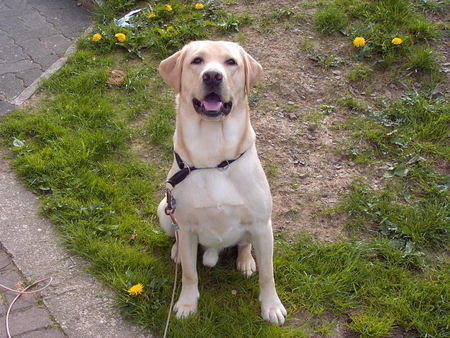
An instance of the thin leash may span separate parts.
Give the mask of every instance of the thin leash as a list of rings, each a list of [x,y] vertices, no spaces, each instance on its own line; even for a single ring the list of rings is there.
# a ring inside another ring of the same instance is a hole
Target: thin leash
[[[176,244],[175,267],[175,274],[174,278],[172,294],[165,328],[163,338],[166,338],[169,326],[171,315],[173,308],[177,284],[178,265],[179,253],[179,227],[176,219],[174,215],[175,207],[175,200],[172,195],[169,189],[166,191],[167,201],[167,205],[165,209],[165,213],[171,218],[171,221],[175,231]]]
[[[9,338],[13,337],[12,336],[9,327],[9,316],[14,304],[18,300],[21,295],[26,294],[34,294],[40,292],[48,287],[51,283],[53,279],[52,277],[48,277],[37,281],[20,291],[18,290],[12,289],[8,287],[1,284],[0,283],[0,288],[2,288],[6,290],[16,294],[16,296],[13,300],[9,305],[5,318],[5,324],[7,336]],[[29,289],[43,282],[48,282],[44,286],[39,289],[32,291],[26,291]],[[7,267],[10,264],[8,264],[1,268],[0,267],[0,271]]]
[[[175,267],[175,276],[174,280],[171,300],[165,328],[163,338],[167,338],[167,333],[169,326],[174,300],[176,290],[178,269],[179,249],[179,226],[174,214],[176,207],[176,201],[172,194],[171,190],[185,179],[192,171],[197,170],[215,169],[226,170],[234,162],[240,159],[246,152],[247,150],[243,152],[236,158],[229,160],[224,160],[215,167],[210,167],[198,168],[194,166],[188,166],[182,159],[178,153],[174,152],[175,159],[180,170],[179,170],[165,182],[172,187],[166,189],[166,199],[167,205],[165,209],[165,214],[169,216],[175,231],[176,244]]]

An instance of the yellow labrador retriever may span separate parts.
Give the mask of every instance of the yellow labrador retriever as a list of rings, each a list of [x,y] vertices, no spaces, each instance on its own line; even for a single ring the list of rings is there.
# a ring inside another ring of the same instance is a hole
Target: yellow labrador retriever
[[[251,253],[253,244],[259,271],[261,312],[263,319],[279,325],[283,325],[286,312],[276,292],[273,271],[273,239],[271,219],[272,203],[270,189],[255,148],[255,133],[251,125],[248,102],[249,89],[256,83],[262,72],[262,67],[236,43],[219,41],[195,41],[161,62],[159,70],[166,83],[175,89],[177,106],[176,125],[174,136],[174,161],[168,175],[168,181],[173,199],[170,194],[159,205],[158,214],[162,228],[173,237],[175,231],[170,218],[164,211],[168,202],[176,209],[175,215],[179,225],[179,246],[182,269],[182,290],[174,309],[178,318],[183,318],[195,312],[199,295],[196,266],[198,243],[204,247],[203,264],[212,267],[217,263],[220,249],[238,244],[237,268],[249,277],[256,271],[256,265]],[[172,258],[176,258],[176,245],[172,249]]]

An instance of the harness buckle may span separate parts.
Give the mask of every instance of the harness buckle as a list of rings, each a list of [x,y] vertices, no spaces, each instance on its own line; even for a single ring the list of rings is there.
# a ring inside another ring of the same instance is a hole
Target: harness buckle
[[[167,204],[165,208],[165,214],[169,216],[171,220],[171,221],[176,233],[179,229],[179,226],[177,221],[175,218],[174,214],[176,207],[176,201],[173,197],[172,193],[168,188],[166,191],[166,202]]]
[[[168,188],[166,191],[166,202],[167,204],[165,210],[166,215],[170,215],[169,216],[175,211],[176,207],[176,201],[171,192]]]
[[[227,170],[229,168],[230,164],[231,163],[227,160],[225,161],[223,161],[220,165],[220,166],[217,167],[218,170],[223,171]],[[223,164],[225,165],[222,166],[222,164]]]

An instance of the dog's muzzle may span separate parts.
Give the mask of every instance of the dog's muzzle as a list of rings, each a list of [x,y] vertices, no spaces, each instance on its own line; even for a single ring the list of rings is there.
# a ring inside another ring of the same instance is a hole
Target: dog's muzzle
[[[193,100],[193,105],[196,112],[200,114],[207,119],[212,119],[214,120],[227,115],[231,112],[232,106],[232,102],[223,102],[220,95],[214,92],[211,92],[204,97],[202,101],[195,98]]]

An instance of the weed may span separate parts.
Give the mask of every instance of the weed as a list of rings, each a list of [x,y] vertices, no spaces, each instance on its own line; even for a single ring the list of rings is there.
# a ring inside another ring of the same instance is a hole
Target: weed
[[[425,12],[438,13],[438,14],[443,13],[448,9],[448,3],[447,3],[443,1],[423,0],[419,0],[414,3],[414,4],[417,9]]]
[[[291,29],[292,25],[289,21],[288,23],[287,20],[293,17],[295,13],[291,8],[287,7],[286,8],[282,8],[271,11],[273,12],[263,14],[260,19],[258,23],[258,29],[262,32],[269,32],[273,30],[272,26],[281,22],[285,25],[285,30]]]
[[[242,32],[238,32],[237,34],[236,32],[235,38],[238,43],[243,44],[244,44],[245,40],[245,36]]]
[[[323,105],[319,108],[321,108],[320,113],[324,115],[330,115],[334,112],[336,107],[335,106],[327,105]]]
[[[429,48],[414,48],[409,52],[407,64],[408,68],[415,71],[421,72],[434,73],[438,71],[439,64],[437,59],[437,55]]]
[[[360,47],[354,58],[358,60],[368,59],[373,60],[378,67],[387,68],[398,65],[403,68],[421,69],[425,72],[436,71],[436,65],[431,58],[424,52],[418,56],[419,51],[431,49],[423,44],[437,38],[437,26],[418,13],[412,2],[407,0],[387,0],[373,1],[335,0],[326,3],[322,8],[318,9],[315,15],[315,25],[320,32],[328,34],[339,31],[353,39],[357,37],[364,37],[366,42],[364,46]],[[392,40],[398,38],[402,40]]]
[[[314,23],[316,28],[323,34],[328,35],[337,32],[342,29],[347,25],[348,21],[347,16],[343,10],[337,7],[331,6],[327,7],[318,10],[314,15]]]
[[[373,72],[373,71],[372,67],[366,65],[360,64],[358,64],[347,72],[346,76],[349,82],[355,83],[359,83],[367,81],[370,77]]]
[[[361,143],[361,136],[371,143],[372,149],[377,155],[390,156],[408,161],[419,156],[427,155],[436,156],[442,156],[446,151],[446,147],[445,143],[447,124],[450,118],[448,111],[448,105],[441,100],[437,100],[429,102],[422,96],[415,94],[411,94],[393,103],[387,104],[380,110],[372,111],[367,112],[366,118],[350,118],[347,122],[347,128],[353,129],[353,137],[357,143]]]
[[[343,98],[342,98],[338,100],[338,104],[345,108],[346,108],[352,111],[357,111],[362,110],[362,108],[360,104],[354,97],[350,96],[347,97]]]
[[[307,122],[317,126],[321,125],[321,124],[324,119],[325,115],[320,112],[322,111],[309,111],[309,112],[302,114],[300,119],[298,120],[302,122]]]
[[[343,59],[335,55],[331,54],[324,56],[318,55],[310,58],[314,60],[319,64],[319,65],[325,68],[337,67],[343,63]]]
[[[301,41],[299,42],[298,47],[301,51],[305,51],[310,52],[314,50],[314,44],[311,40],[306,37],[303,37]]]
[[[279,176],[279,170],[275,163],[271,162],[269,162],[264,166],[265,172],[268,178],[274,178],[278,176]]]
[[[368,313],[363,313],[353,316],[352,315],[352,320],[348,327],[352,330],[358,332],[364,337],[376,337],[387,336],[393,328],[393,318],[384,316],[380,313],[374,313],[376,314]]]
[[[129,9],[137,3],[137,0],[109,0],[102,5],[98,7],[94,13],[94,17],[96,21],[105,24],[110,22],[118,13],[122,13]]]
[[[131,26],[125,28],[119,27],[110,22],[109,5],[99,11],[105,19],[99,24],[94,27],[93,32],[101,34],[102,38],[98,42],[91,41],[90,37],[83,39],[79,42],[79,47],[93,49],[100,53],[106,53],[118,47],[124,48],[132,54],[142,57],[141,50],[150,49],[157,51],[161,56],[166,56],[178,50],[189,41],[205,39],[208,34],[208,29],[212,28],[222,33],[238,31],[240,25],[250,22],[251,18],[247,15],[240,16],[224,11],[213,1],[206,1],[202,9],[196,9],[192,3],[186,3],[182,1],[171,1],[171,10],[167,10],[165,3],[156,4],[152,7],[148,7],[136,14],[130,21]],[[134,2],[121,0],[117,0],[123,5],[117,7],[118,12],[122,8],[127,8]],[[118,42],[115,33],[123,33],[126,37],[126,41]],[[109,14],[104,14],[105,10]],[[116,5],[111,4],[112,8]]]
[[[409,23],[407,28],[410,33],[414,35],[414,37],[418,40],[431,40],[437,37],[437,33],[435,29],[433,24],[429,21],[422,18],[417,18],[410,23]]]
[[[447,124],[450,119],[447,105],[441,101],[430,102],[416,93],[405,97],[398,101],[384,106],[382,110],[369,112],[370,119],[352,118],[347,121],[353,123],[352,129],[356,131],[353,135],[352,151],[358,154],[356,158],[359,162],[364,162],[364,158],[358,158],[359,154],[385,163],[384,179],[391,181],[389,190],[374,191],[363,184],[355,184],[341,207],[352,217],[350,223],[353,228],[371,229],[374,224],[380,233],[396,241],[400,246],[410,250],[415,246],[442,246],[448,230],[446,224],[446,211],[448,207],[447,184],[445,179],[424,162],[423,156],[445,156],[446,150]],[[398,182],[399,186],[394,189],[393,182]]]
[[[362,182],[354,182],[351,191],[341,205],[341,210],[345,210],[352,218],[349,225],[354,229],[365,231],[373,230],[374,225],[379,233],[391,239],[399,248],[403,248],[405,255],[413,254],[415,246],[440,246],[444,245],[448,230],[446,224],[446,200],[445,195],[429,187],[430,191],[425,198],[403,191],[405,198],[395,197],[395,193],[402,193],[402,186],[392,187],[388,190],[375,191]]]

